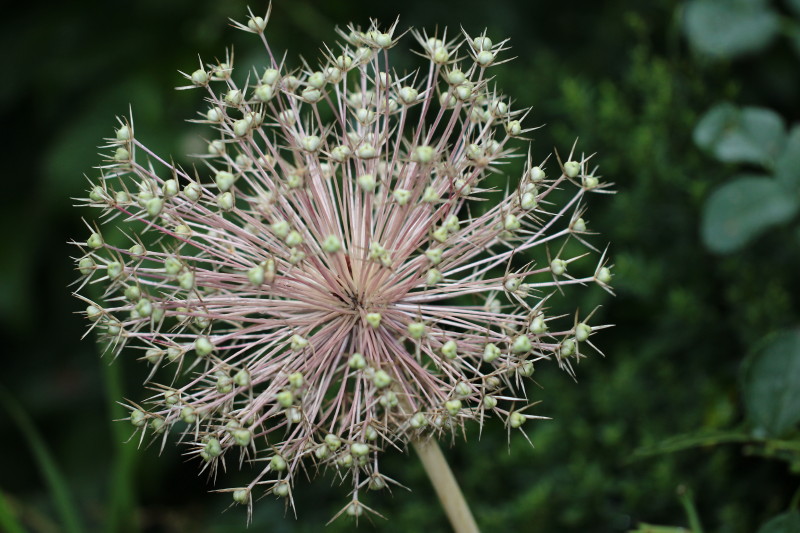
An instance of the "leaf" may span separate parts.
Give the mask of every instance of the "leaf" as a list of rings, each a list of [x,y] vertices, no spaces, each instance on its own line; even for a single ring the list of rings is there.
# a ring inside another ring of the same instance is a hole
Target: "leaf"
[[[794,12],[797,17],[800,17],[800,0],[787,0],[790,9]]]
[[[764,176],[742,175],[716,189],[707,200],[704,207],[701,225],[702,238],[706,246],[713,252],[726,253],[734,251],[742,247],[769,227],[786,222],[792,218],[798,210],[798,200],[795,196],[787,195],[784,189],[777,181]]]
[[[721,103],[709,110],[698,123],[693,134],[694,141],[700,147],[713,153],[720,161],[732,163],[741,162],[757,163],[771,168],[776,158],[783,152],[786,142],[785,126],[781,117],[771,110],[765,108],[747,107],[738,109],[729,103]]]
[[[724,162],[747,162],[758,163],[771,167],[776,157],[782,152],[785,145],[786,137],[785,127],[782,118],[771,110],[763,108],[746,107],[741,110],[736,128],[724,132],[718,141],[714,149],[715,157]]]
[[[775,175],[777,180],[784,185],[791,191],[797,191],[800,187],[800,125],[796,125],[791,131],[785,144],[783,152],[777,159],[775,165]]]
[[[793,428],[800,419],[800,329],[783,332],[775,336],[758,352],[746,360],[743,370],[743,398],[748,418],[757,430],[762,430],[771,435],[780,436]]]
[[[696,126],[693,133],[693,139],[696,145],[701,148],[709,151],[713,151],[713,149],[725,131],[736,127],[739,119],[739,110],[732,104],[728,102],[723,102],[715,106],[705,113]]]
[[[630,530],[629,533],[692,533],[686,529],[681,527],[665,526],[642,523],[641,522],[635,530]]]
[[[6,498],[0,490],[0,530],[9,533],[25,533],[25,530],[21,523],[17,519],[15,514]]]
[[[757,51],[768,45],[777,34],[779,27],[778,15],[760,2],[737,0],[697,0],[688,5],[685,12],[684,27],[689,42],[697,51],[718,58],[732,58],[740,55]]]
[[[665,438],[653,445],[637,448],[634,452],[633,459],[677,452],[699,447],[706,447],[717,446],[721,444],[732,443],[749,442],[753,440],[752,436],[740,431],[700,431],[689,433],[676,435]]]
[[[759,528],[758,533],[795,533],[800,531],[800,514],[796,511],[792,511],[776,516]]]
[[[5,389],[0,388],[0,404],[8,413],[32,454],[41,473],[48,486],[53,503],[62,523],[65,533],[81,533],[86,531],[83,526],[77,508],[72,499],[72,491],[67,480],[56,463],[50,451],[33,423],[23,409]]]

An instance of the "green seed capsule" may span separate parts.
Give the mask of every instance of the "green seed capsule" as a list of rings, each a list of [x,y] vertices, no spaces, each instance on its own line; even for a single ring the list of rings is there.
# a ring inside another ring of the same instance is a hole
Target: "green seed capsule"
[[[500,349],[493,343],[488,343],[484,349],[483,360],[488,363],[492,362],[499,358],[502,353]]]
[[[429,163],[433,160],[435,155],[435,151],[433,147],[429,146],[418,146],[415,150],[413,159],[421,163]]]
[[[104,242],[102,236],[98,233],[92,233],[87,241],[87,246],[93,249],[98,249],[104,247]]]
[[[149,348],[145,353],[145,360],[151,364],[155,364],[160,361],[164,354],[163,350],[156,348]]]
[[[95,305],[91,305],[86,307],[86,314],[87,318],[93,322],[99,320],[103,315],[103,310]]]
[[[550,268],[552,272],[555,276],[560,276],[564,274],[567,269],[567,264],[565,260],[559,259],[555,259],[550,263]]]
[[[592,332],[592,327],[584,323],[579,323],[575,329],[575,339],[579,342],[583,342],[587,340]]]
[[[418,412],[409,419],[409,423],[413,428],[418,429],[424,427],[428,424],[428,420],[423,413]]]
[[[509,415],[509,419],[508,419],[510,427],[515,429],[520,427],[524,424],[526,420],[525,416],[518,412],[514,412]]]
[[[247,429],[237,429],[232,432],[232,435],[235,443],[240,446],[246,446],[250,444],[252,437],[251,432]]]
[[[581,167],[580,163],[573,161],[569,161],[564,164],[564,172],[567,177],[571,178],[575,178],[580,173]]]
[[[292,406],[294,402],[294,396],[292,392],[287,390],[283,390],[276,394],[276,399],[279,405],[280,405],[284,408],[288,408]]]
[[[366,318],[367,323],[371,326],[376,329],[380,326],[382,317],[380,313],[373,312],[371,313],[367,313]]]
[[[217,204],[219,208],[223,211],[228,211],[232,210],[235,204],[235,200],[233,194],[229,191],[221,194],[217,199]]]
[[[196,339],[194,343],[194,348],[195,352],[199,357],[203,357],[207,356],[213,352],[214,348],[213,344],[208,337],[203,336]]]
[[[449,359],[454,359],[458,356],[457,349],[457,345],[455,341],[451,340],[445,342],[441,349],[442,354]]]
[[[251,383],[250,374],[246,369],[240,369],[234,376],[233,380],[236,385],[242,387],[249,387]]]
[[[136,312],[142,317],[151,317],[153,310],[153,306],[150,300],[143,298],[136,303],[135,308]]]
[[[92,258],[87,256],[83,256],[78,263],[78,268],[81,274],[87,276],[93,273],[96,267],[96,264]]]
[[[131,410],[130,418],[131,424],[136,427],[143,427],[146,423],[146,415],[142,411],[138,409]]]
[[[200,86],[205,85],[208,81],[209,78],[207,73],[203,69],[199,69],[194,71],[191,75],[191,79],[194,84]]]
[[[303,374],[299,372],[294,372],[288,376],[288,381],[290,386],[294,389],[300,389],[305,384],[305,380]]]
[[[328,433],[324,439],[327,446],[331,451],[336,451],[340,447],[342,443],[340,438],[333,434]]]
[[[524,377],[529,377],[533,375],[534,371],[534,365],[532,361],[527,361],[526,359],[518,369],[519,374]]]
[[[284,498],[288,496],[290,492],[290,486],[288,482],[284,480],[279,481],[273,488],[273,493],[277,496]]]
[[[525,335],[518,335],[514,340],[512,344],[512,351],[518,354],[530,352],[532,348],[532,344],[529,338]]]
[[[301,234],[296,230],[291,230],[287,235],[285,239],[286,244],[291,247],[295,247],[301,244],[304,240]]]
[[[366,192],[373,192],[377,186],[377,182],[372,174],[365,174],[358,177],[357,180],[359,187]]]
[[[378,370],[374,375],[372,380],[374,385],[378,388],[384,388],[391,384],[392,380],[391,376],[383,370]]]
[[[270,467],[272,470],[280,472],[286,470],[288,465],[284,458],[278,455],[276,455],[271,458],[270,463]]]
[[[407,327],[408,334],[412,338],[418,340],[425,336],[426,330],[426,325],[422,322],[411,322]]]
[[[462,408],[462,404],[460,400],[456,399],[445,402],[445,406],[446,410],[453,416],[457,415]]]
[[[222,191],[226,191],[230,190],[233,185],[235,181],[235,177],[232,173],[225,171],[221,171],[216,173],[215,182],[218,188]]]
[[[496,407],[497,403],[497,399],[492,396],[488,395],[483,398],[483,405],[485,409],[490,410],[494,409]]]
[[[195,183],[191,183],[186,185],[183,190],[183,194],[192,202],[196,201],[200,198],[202,191],[199,185]]]
[[[222,452],[222,448],[220,443],[218,439],[214,438],[210,438],[206,443],[203,450],[208,456],[212,458],[220,456]]]
[[[184,422],[189,423],[193,423],[197,420],[197,416],[194,408],[190,406],[186,406],[181,409],[181,418]]]
[[[366,361],[363,355],[359,353],[353,353],[348,360],[348,364],[350,368],[356,370],[360,370],[366,367]]]
[[[435,188],[431,186],[425,188],[421,200],[426,203],[434,203],[439,202],[441,198]]]
[[[606,267],[602,267],[597,271],[596,278],[600,283],[607,284],[611,282],[612,276],[610,269]]]
[[[106,268],[108,277],[112,279],[117,279],[121,276],[123,271],[123,267],[121,263],[115,261],[108,264]]]
[[[193,272],[188,270],[184,270],[177,276],[177,280],[181,288],[185,290],[190,290],[194,287],[195,281],[195,276]]]
[[[575,342],[573,339],[569,338],[563,341],[560,346],[560,355],[563,357],[569,357],[575,353]]]
[[[403,206],[407,204],[411,196],[411,191],[403,189],[397,189],[393,192],[393,196],[398,205]]]
[[[309,345],[309,341],[301,336],[295,334],[290,338],[291,346],[292,350],[297,351],[303,350],[305,348]]]
[[[369,452],[369,445],[362,443],[353,443],[350,448],[352,455],[358,457],[366,456]]]
[[[323,241],[322,246],[323,250],[329,253],[335,253],[341,250],[342,244],[340,240],[334,235],[330,235]]]
[[[238,489],[232,492],[232,497],[235,502],[239,504],[245,504],[249,501],[250,495],[249,497],[250,492],[246,489]]]
[[[442,281],[443,276],[439,270],[434,268],[427,270],[425,283],[430,286],[438,283]]]
[[[425,253],[426,258],[433,264],[438,265],[441,261],[443,252],[442,248],[429,248]]]

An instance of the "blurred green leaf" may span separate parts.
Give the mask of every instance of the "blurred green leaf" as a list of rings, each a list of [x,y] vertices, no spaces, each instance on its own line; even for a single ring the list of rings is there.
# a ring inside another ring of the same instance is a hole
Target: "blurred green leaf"
[[[689,530],[681,527],[668,526],[664,526],[640,523],[636,530],[630,530],[629,533],[691,533]]]
[[[704,114],[693,131],[693,139],[697,146],[706,150],[712,151],[719,140],[727,130],[735,128],[738,121],[739,111],[734,105],[728,102],[724,102],[716,105]]]
[[[45,480],[65,531],[69,533],[83,533],[84,529],[71,496],[71,491],[67,482],[39,433],[25,412],[12,396],[4,389],[0,388],[0,403],[8,413],[22,435],[35,459]]]
[[[757,51],[767,46],[777,34],[779,27],[779,19],[776,13],[764,5],[764,1],[750,0],[698,0],[689,4],[686,9],[684,23],[685,31],[691,45],[700,52],[720,58],[731,58],[739,55]]]
[[[755,427],[772,435],[779,436],[791,429],[800,419],[800,330],[792,330],[776,335],[762,349],[747,360],[743,368],[743,398],[748,417]]]
[[[728,103],[722,103],[714,107],[703,116],[695,128],[693,136],[697,145],[713,153],[720,161],[732,163],[743,162],[756,163],[771,167],[776,157],[783,151],[786,140],[785,126],[781,117],[771,110],[763,108],[747,107],[739,109]]]
[[[710,195],[704,207],[701,230],[704,243],[711,250],[718,253],[731,252],[740,248],[769,227],[788,221],[794,216],[800,206],[797,198],[786,194],[785,189],[776,181],[765,176],[741,175],[718,188]]]
[[[788,6],[789,4],[790,9],[792,9],[797,17],[800,17],[800,0],[787,0]]]
[[[0,492],[0,528],[7,533],[25,533],[25,529],[17,519],[8,502],[2,492]]]
[[[758,533],[797,533],[800,529],[800,514],[796,511],[792,511],[776,516],[759,528]]]
[[[775,173],[777,180],[786,186],[791,190],[798,190],[800,187],[800,125],[796,125],[792,129],[788,137],[783,153],[777,158],[775,166]]]
[[[699,431],[687,434],[683,434],[665,438],[650,446],[640,448],[635,450],[633,458],[644,457],[676,452],[698,447],[716,446],[720,444],[736,442],[748,442],[753,440],[753,437],[739,431]]]

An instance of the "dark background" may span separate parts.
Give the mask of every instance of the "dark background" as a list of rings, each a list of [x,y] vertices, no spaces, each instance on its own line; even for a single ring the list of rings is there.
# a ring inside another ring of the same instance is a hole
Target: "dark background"
[[[517,434],[508,446],[505,427],[493,421],[479,440],[475,431],[446,451],[483,531],[594,532],[628,531],[643,522],[689,527],[685,503],[691,501],[707,531],[748,533],[791,506],[799,479],[779,457],[766,457],[758,443],[719,443],[652,455],[639,454],[678,435],[728,431],[752,432],[742,403],[741,367],[770,334],[799,325],[798,279],[800,234],[794,224],[777,225],[740,250],[722,257],[708,252],[700,237],[701,214],[706,197],[740,167],[719,162],[695,146],[691,133],[703,113],[719,100],[771,108],[789,124],[800,120],[800,58],[784,34],[752,54],[714,60],[694,51],[684,35],[684,3],[672,1],[543,2],[485,1],[322,2],[277,0],[266,32],[273,47],[299,67],[299,56],[315,61],[322,43],[336,41],[335,27],[376,17],[388,26],[399,14],[401,27],[486,29],[495,42],[508,37],[516,60],[495,69],[498,85],[520,105],[534,108],[528,124],[547,124],[535,133],[534,152],[543,158],[554,146],[566,151],[577,136],[619,194],[592,202],[591,224],[611,246],[617,296],[613,299],[594,289],[575,294],[583,308],[604,303],[596,319],[616,326],[593,337],[606,354],[580,363],[577,382],[551,369],[537,374],[542,412],[554,419],[525,426],[534,448]],[[0,401],[0,518],[32,532],[85,531],[216,532],[245,530],[245,511],[228,507],[229,496],[206,492],[212,487],[173,445],[136,450],[116,403],[123,398],[140,399],[145,368],[124,354],[111,366],[85,328],[81,302],[71,296],[76,251],[67,241],[86,238],[82,219],[94,214],[72,206],[98,162],[97,147],[131,106],[139,138],[159,153],[184,154],[198,131],[184,122],[201,105],[197,93],[172,91],[199,61],[224,56],[226,46],[233,45],[239,65],[258,61],[259,42],[228,25],[228,18],[246,19],[246,2],[172,1],[132,2],[19,3],[4,14],[1,30],[2,196],[0,254]],[[390,519],[363,522],[358,531],[448,531],[448,526],[414,454],[388,456],[384,472],[412,489],[370,495],[367,502]],[[257,502],[251,531],[317,532],[345,502],[346,489],[325,478],[297,487],[297,519],[271,496]],[[352,524],[342,518],[325,531],[351,531]],[[768,3],[788,21],[790,3]],[[797,443],[796,427],[782,441]],[[257,14],[266,7],[250,1]]]

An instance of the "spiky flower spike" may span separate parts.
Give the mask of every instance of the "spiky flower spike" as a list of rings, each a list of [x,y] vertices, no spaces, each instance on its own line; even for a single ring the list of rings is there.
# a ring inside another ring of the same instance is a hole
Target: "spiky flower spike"
[[[552,361],[567,369],[584,354],[597,327],[567,317],[560,326],[546,314],[545,300],[565,285],[596,283],[608,290],[611,274],[601,253],[592,276],[576,278],[569,274],[578,258],[550,252],[569,239],[587,246],[583,198],[589,193],[609,191],[581,157],[550,161],[547,169],[528,160],[517,188],[505,195],[487,190],[483,180],[510,159],[515,138],[524,138],[523,115],[491,85],[487,69],[498,62],[506,41],[495,44],[487,37],[414,34],[428,63],[410,75],[393,71],[387,51],[399,41],[394,30],[348,28],[340,52],[330,52],[318,68],[289,71],[276,61],[264,36],[265,17],[253,17],[240,28],[261,37],[272,67],[251,74],[243,86],[234,81],[232,57],[185,74],[188,86],[203,91],[210,108],[195,121],[207,125],[213,135],[195,170],[182,169],[138,142],[132,121],[123,120],[107,147],[101,177],[83,202],[101,210],[104,223],[115,220],[131,240],[120,247],[105,239],[98,225],[90,228],[77,262],[83,283],[103,286],[102,302],[86,300],[86,316],[116,356],[128,344],[156,371],[160,366],[175,374],[162,385],[150,383],[154,394],[139,404],[129,401],[130,421],[143,436],[176,433],[211,474],[230,465],[253,467],[251,484],[229,490],[235,502],[248,505],[264,489],[291,502],[295,476],[311,467],[333,468],[354,487],[344,511],[356,517],[364,511],[360,492],[388,484],[377,465],[382,450],[461,431],[466,422],[496,415],[511,431],[532,418],[522,382],[539,362]],[[531,256],[536,249],[545,262],[511,269],[512,259]],[[498,200],[477,202],[493,193]]]

